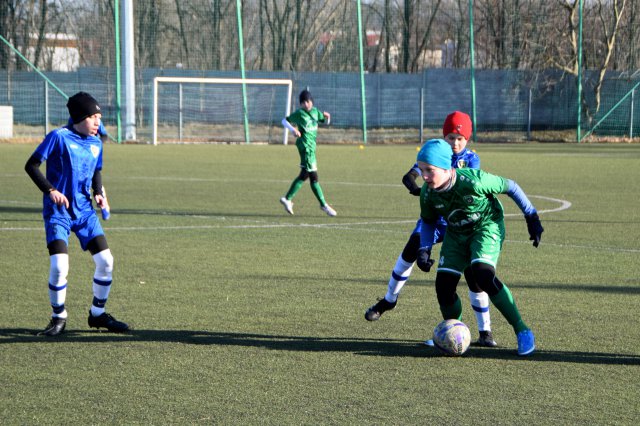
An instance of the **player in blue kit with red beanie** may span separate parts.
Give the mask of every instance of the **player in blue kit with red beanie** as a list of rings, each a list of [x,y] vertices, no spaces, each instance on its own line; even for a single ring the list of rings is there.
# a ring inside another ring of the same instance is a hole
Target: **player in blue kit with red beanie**
[[[103,147],[101,139],[97,136],[101,120],[101,110],[97,101],[87,92],[79,92],[68,99],[67,107],[73,124],[54,130],[48,134],[26,163],[25,170],[43,194],[43,216],[50,261],[49,284],[49,297],[53,312],[50,322],[40,335],[56,336],[64,332],[67,319],[65,304],[67,284],[67,275],[69,270],[68,241],[70,233],[74,232],[79,240],[82,249],[91,253],[95,264],[95,272],[93,278],[93,299],[88,318],[88,326],[95,328],[105,328],[113,332],[126,332],[129,328],[126,323],[118,321],[104,310],[112,284],[113,258],[101,225],[92,204],[92,196],[98,206],[103,209],[108,208],[101,177]],[[38,168],[46,161],[46,177]]]
[[[394,308],[401,290],[411,275],[420,245],[420,231],[423,220],[419,219],[392,271],[385,297],[369,308],[364,315],[368,321],[378,320],[383,313]],[[455,111],[447,116],[443,125],[443,136],[452,148],[453,153],[451,167],[480,169],[480,158],[475,152],[467,148],[467,144],[472,134],[472,123],[469,115],[459,111]],[[492,336],[489,308],[490,303],[488,295],[478,287],[469,269],[465,271],[465,279],[468,285],[470,302],[477,321],[479,332],[479,338],[475,343],[482,346],[494,347],[498,345]],[[410,171],[405,174],[402,181],[412,195],[419,196],[422,188],[416,184],[416,178],[422,174],[416,162]],[[434,238],[434,244],[442,242],[446,231],[447,223],[441,216],[436,223]]]

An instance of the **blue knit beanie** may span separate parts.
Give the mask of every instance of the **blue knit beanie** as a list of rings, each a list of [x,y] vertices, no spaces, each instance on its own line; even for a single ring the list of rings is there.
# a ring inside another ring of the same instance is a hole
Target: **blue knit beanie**
[[[447,170],[452,168],[452,160],[453,152],[449,144],[445,141],[441,139],[432,139],[425,142],[417,155],[417,161],[423,162]]]

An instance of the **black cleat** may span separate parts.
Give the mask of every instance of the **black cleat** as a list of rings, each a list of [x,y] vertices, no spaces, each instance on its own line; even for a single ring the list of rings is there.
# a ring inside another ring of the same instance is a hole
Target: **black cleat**
[[[384,297],[375,304],[368,309],[365,313],[365,319],[368,321],[375,321],[379,319],[384,312],[394,309],[397,303],[398,302],[392,302],[394,303],[388,302]]]
[[[49,323],[45,329],[36,335],[51,336],[57,336],[63,333],[65,329],[66,325],[66,319],[57,317],[52,317]]]
[[[110,331],[116,333],[123,333],[129,331],[129,326],[125,323],[117,320],[111,315],[106,312],[96,317],[92,316],[89,312],[88,323],[89,327],[94,328],[105,328]]]
[[[477,347],[478,346],[491,347],[497,347],[498,345],[494,339],[491,331],[480,331],[479,334],[479,338],[476,342]]]

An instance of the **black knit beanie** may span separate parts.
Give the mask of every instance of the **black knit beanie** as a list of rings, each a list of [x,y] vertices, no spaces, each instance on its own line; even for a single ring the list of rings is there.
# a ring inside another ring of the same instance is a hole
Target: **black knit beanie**
[[[305,101],[311,100],[309,101],[313,102],[313,98],[310,92],[311,91],[305,90],[302,91],[299,96],[299,100],[300,104]]]
[[[76,124],[82,121],[86,118],[95,114],[101,113],[101,109],[96,99],[86,92],[79,92],[68,99],[67,107],[73,123]]]

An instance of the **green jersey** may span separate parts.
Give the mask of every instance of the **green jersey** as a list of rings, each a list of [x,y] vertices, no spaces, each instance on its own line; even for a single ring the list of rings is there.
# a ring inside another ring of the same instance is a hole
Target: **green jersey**
[[[490,224],[503,222],[504,214],[502,205],[494,194],[506,193],[508,189],[507,179],[476,169],[466,168],[462,169],[453,169],[456,174],[456,181],[449,191],[439,192],[424,185],[420,196],[421,214],[422,219],[428,223],[435,223],[441,215],[448,223],[447,233],[452,232],[463,234],[470,234]]]
[[[301,135],[296,141],[296,146],[315,149],[318,126],[318,122],[324,122],[325,120],[323,113],[314,106],[310,111],[306,111],[305,109],[301,108],[297,110],[292,114],[285,118],[288,122],[297,127],[301,134]]]

